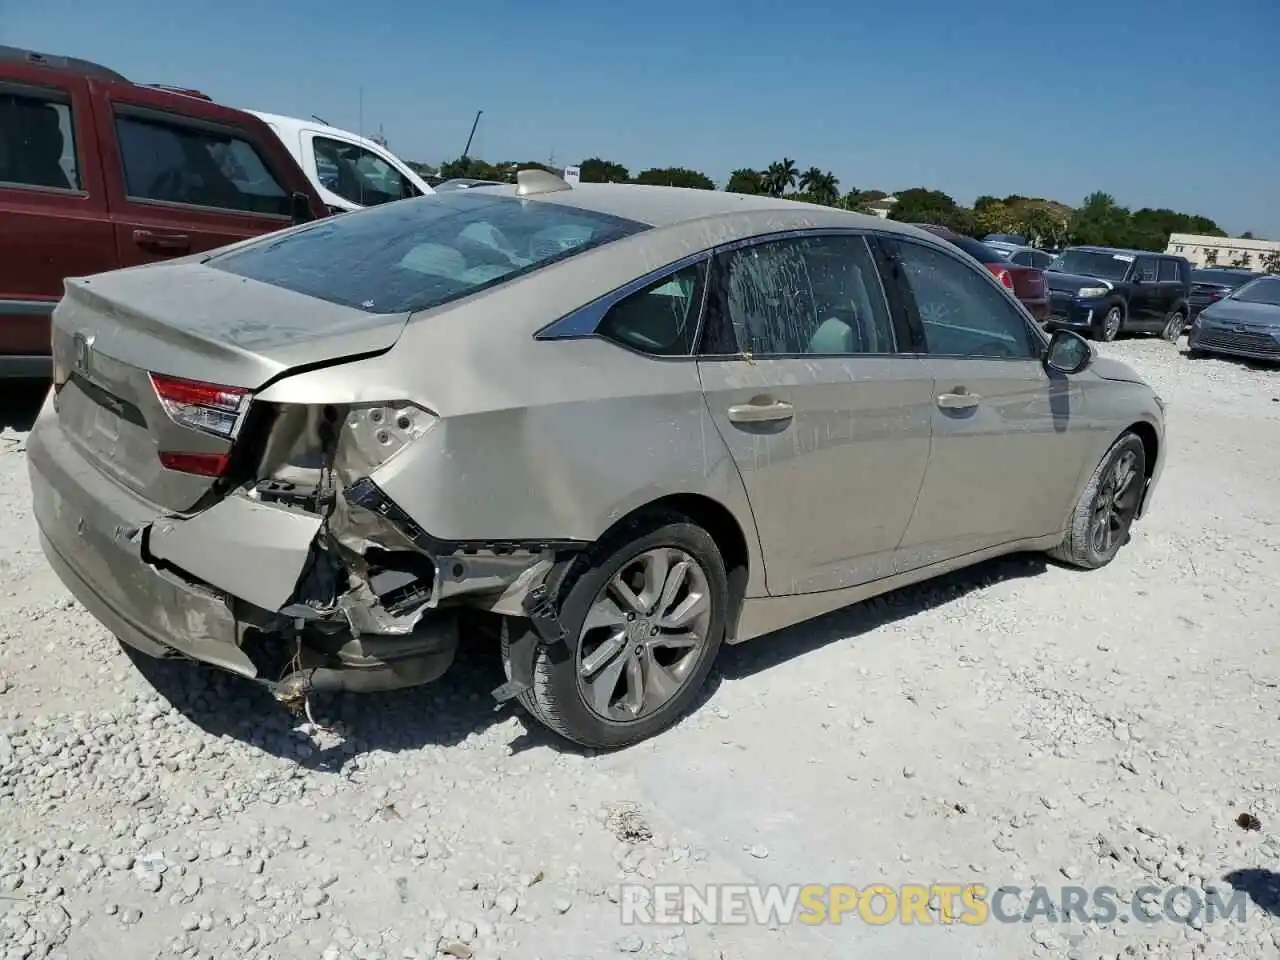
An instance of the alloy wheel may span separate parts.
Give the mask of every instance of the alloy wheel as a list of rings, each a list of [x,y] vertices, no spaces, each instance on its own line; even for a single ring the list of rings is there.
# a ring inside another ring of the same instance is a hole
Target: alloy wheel
[[[588,611],[580,634],[577,656],[578,685],[583,701],[596,715],[614,722],[630,722],[652,714],[675,697],[695,670],[710,629],[713,613],[707,574],[695,558],[678,548],[660,547],[646,551],[627,561],[600,591]]]
[[[1163,332],[1163,338],[1170,342],[1176,342],[1182,334],[1185,324],[1184,315],[1180,312],[1175,312],[1169,319]]]
[[[1116,545],[1121,544],[1136,512],[1141,484],[1136,482],[1138,473],[1137,456],[1133,451],[1128,451],[1116,459],[1095,496],[1090,527],[1090,541],[1094,551],[1100,555],[1108,555]]]
[[[1108,312],[1104,319],[1103,332],[1104,340],[1108,341],[1112,341],[1117,337],[1120,330],[1122,319],[1122,315],[1119,307],[1112,307]]]

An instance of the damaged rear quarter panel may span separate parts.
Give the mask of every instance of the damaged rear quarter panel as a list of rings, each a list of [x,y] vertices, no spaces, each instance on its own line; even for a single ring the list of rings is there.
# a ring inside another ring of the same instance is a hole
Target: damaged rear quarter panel
[[[627,513],[661,497],[677,494],[701,494],[725,506],[736,518],[749,545],[749,595],[763,593],[763,568],[753,521],[739,474],[707,412],[694,359],[650,359],[598,338],[540,342],[534,336],[543,326],[643,273],[735,236],[721,224],[701,232],[645,233],[566,260],[484,294],[413,316],[394,349],[381,356],[282,379],[259,396],[265,402],[342,404],[406,398],[440,418],[431,430],[373,473],[376,483],[429,534],[442,540],[596,540]]]

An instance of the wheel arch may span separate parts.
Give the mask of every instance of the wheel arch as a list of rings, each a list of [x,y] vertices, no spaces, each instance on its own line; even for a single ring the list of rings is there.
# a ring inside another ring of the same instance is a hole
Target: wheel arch
[[[678,493],[658,497],[634,508],[614,522],[601,536],[601,541],[641,514],[655,512],[675,512],[708,532],[717,546],[725,565],[730,595],[726,623],[726,642],[733,642],[754,563],[760,563],[758,550],[752,550],[752,541],[747,538],[755,535],[754,525],[749,533],[729,507],[711,497],[696,493]]]
[[[1148,480],[1154,475],[1157,459],[1161,452],[1159,436],[1154,426],[1144,420],[1140,420],[1127,427],[1123,432],[1131,432],[1137,435],[1144,445],[1145,462],[1144,467],[1145,475]]]

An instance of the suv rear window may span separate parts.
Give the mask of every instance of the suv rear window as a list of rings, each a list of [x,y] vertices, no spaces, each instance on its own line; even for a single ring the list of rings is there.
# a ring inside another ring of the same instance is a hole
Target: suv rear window
[[[310,227],[214,257],[208,265],[313,297],[373,313],[401,313],[427,309],[474,293],[585,250],[647,229],[642,223],[546,201],[524,200],[483,191],[462,190],[372,207],[322,220]]]
[[[1201,269],[1195,270],[1192,276],[1194,282],[1200,283],[1238,287],[1258,275],[1253,273],[1224,270]]]
[[[66,97],[50,92],[49,97],[0,92],[0,183],[66,190],[80,190],[81,184],[77,168],[74,129],[69,102],[58,102]]]

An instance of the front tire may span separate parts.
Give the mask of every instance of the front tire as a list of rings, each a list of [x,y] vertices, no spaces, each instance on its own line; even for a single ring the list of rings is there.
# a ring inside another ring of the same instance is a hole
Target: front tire
[[[559,589],[559,617],[569,637],[568,644],[539,649],[534,666],[533,686],[518,699],[531,715],[553,731],[582,746],[607,749],[633,745],[670,727],[690,708],[709,674],[724,635],[729,593],[725,564],[711,535],[682,515],[665,512],[640,515],[573,563]]]
[[[1123,312],[1119,306],[1113,305],[1104,316],[1098,332],[1100,341],[1113,342],[1120,333],[1123,323]]]
[[[1181,336],[1185,328],[1186,323],[1185,314],[1180,310],[1175,310],[1168,319],[1162,333],[1162,338],[1171,343],[1176,343]]]
[[[1119,437],[1102,459],[1073,510],[1067,535],[1059,546],[1049,551],[1049,555],[1060,561],[1082,569],[1096,569],[1109,564],[1128,539],[1129,531],[1140,505],[1146,480],[1146,451],[1141,439],[1133,432],[1127,431]]]

